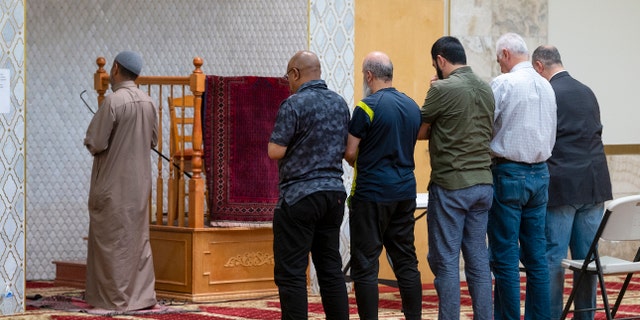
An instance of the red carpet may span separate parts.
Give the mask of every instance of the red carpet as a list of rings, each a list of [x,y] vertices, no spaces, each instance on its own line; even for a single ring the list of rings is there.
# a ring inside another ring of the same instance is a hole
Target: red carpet
[[[267,157],[267,146],[280,103],[289,96],[288,82],[282,78],[244,76],[236,77],[207,76],[204,97],[203,126],[204,162],[211,215],[210,220],[214,222],[226,221],[237,222],[270,222],[273,217],[273,210],[278,198],[278,174],[277,163]]]
[[[259,299],[201,303],[186,303],[175,301],[162,301],[165,309],[160,312],[150,312],[139,314],[117,315],[110,317],[66,310],[55,310],[42,307],[34,307],[42,300],[28,301],[28,313],[7,317],[13,319],[34,320],[38,319],[65,320],[136,319],[150,319],[167,320],[182,319],[186,320],[275,319],[280,319],[280,304],[277,296],[270,296]],[[403,319],[400,309],[400,298],[397,289],[384,286],[380,286],[380,293],[379,314],[381,319]],[[27,289],[27,295],[41,294],[45,298],[55,296],[63,296],[75,299],[75,303],[81,303],[82,290],[52,286],[46,282],[29,282]],[[630,286],[623,302],[623,306],[618,313],[617,317],[627,317],[640,316],[640,280],[634,280]],[[435,290],[432,285],[424,285],[423,308],[422,319],[437,319],[437,298]],[[318,295],[309,295],[309,319],[324,319],[324,314],[320,299]],[[472,319],[471,303],[466,285],[463,281],[461,285],[462,295],[462,303],[460,319]],[[608,277],[610,293],[610,300],[614,299],[622,282],[621,277]],[[358,319],[354,294],[349,294],[351,319]],[[603,312],[598,312],[595,319],[605,319]],[[522,291],[524,299],[524,280]],[[572,281],[568,279],[569,287]],[[569,295],[569,288],[565,293]]]

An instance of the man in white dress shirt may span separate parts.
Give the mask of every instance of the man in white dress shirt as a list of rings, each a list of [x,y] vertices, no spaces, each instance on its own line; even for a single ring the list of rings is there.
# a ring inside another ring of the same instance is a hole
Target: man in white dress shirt
[[[546,250],[545,227],[546,208],[548,200],[549,172],[545,161],[550,157],[555,141],[557,117],[555,95],[549,83],[534,70],[529,60],[529,53],[525,42],[518,34],[508,33],[499,38],[496,44],[497,61],[503,73],[491,82],[495,100],[494,136],[491,142],[493,157],[494,200],[489,214],[488,233],[491,265],[495,280],[494,295],[494,319],[520,319],[520,287],[519,260],[525,266],[526,274],[525,319],[545,320],[550,318],[549,274],[545,256]]]

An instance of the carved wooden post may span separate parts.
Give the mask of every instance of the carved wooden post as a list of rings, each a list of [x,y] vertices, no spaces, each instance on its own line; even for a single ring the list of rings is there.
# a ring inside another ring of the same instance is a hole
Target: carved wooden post
[[[96,60],[98,67],[97,71],[94,74],[94,87],[98,95],[97,100],[98,98],[98,106],[100,106],[105,98],[105,94],[109,87],[109,75],[104,68],[106,64],[106,59],[103,57],[98,57]]]
[[[192,166],[193,177],[189,180],[189,227],[194,228],[204,228],[204,198],[205,190],[204,181],[201,174],[203,166],[202,155],[203,155],[202,146],[202,117],[201,113],[202,97],[205,88],[205,76],[202,71],[203,60],[199,57],[194,57],[193,62],[195,68],[190,78],[190,87],[194,97],[194,119],[192,149],[193,147]]]

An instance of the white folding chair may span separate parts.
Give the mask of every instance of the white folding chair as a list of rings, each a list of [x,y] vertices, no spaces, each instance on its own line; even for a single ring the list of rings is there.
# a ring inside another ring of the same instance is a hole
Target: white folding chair
[[[640,271],[640,247],[636,253],[635,258],[631,261],[609,256],[600,256],[598,249],[598,244],[601,239],[609,241],[631,241],[640,240],[640,195],[635,195],[615,199],[608,204],[599,227],[587,255],[584,260],[577,260],[565,259],[561,262],[563,267],[575,271],[580,272],[564,308],[561,319],[564,320],[569,312],[578,312],[604,309],[607,319],[614,319],[633,274]],[[580,283],[590,275],[597,275],[603,304],[603,308],[571,310],[571,306]],[[604,275],[615,275],[618,274],[627,274],[626,278],[616,300],[614,307],[610,308],[604,279]],[[639,317],[633,319],[640,319]]]

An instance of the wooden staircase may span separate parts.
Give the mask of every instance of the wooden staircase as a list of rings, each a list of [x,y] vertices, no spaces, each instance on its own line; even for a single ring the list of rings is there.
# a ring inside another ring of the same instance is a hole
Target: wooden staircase
[[[54,281],[54,285],[59,286],[63,286],[83,289],[85,288],[86,274],[86,262],[79,260],[77,261],[52,261],[56,266],[56,276]]]

